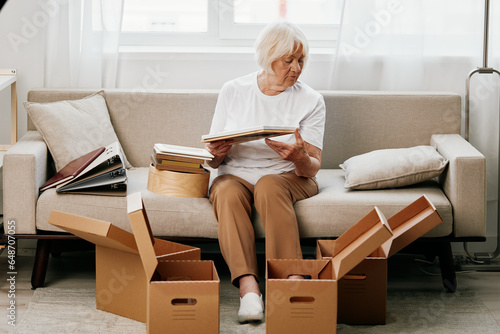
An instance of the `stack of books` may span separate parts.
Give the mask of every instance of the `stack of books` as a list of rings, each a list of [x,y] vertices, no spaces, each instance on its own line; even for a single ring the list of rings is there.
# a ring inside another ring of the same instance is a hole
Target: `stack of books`
[[[206,172],[202,164],[207,160],[212,160],[213,155],[204,149],[181,146],[165,144],[155,144],[153,148],[154,152],[151,157],[153,166],[159,170],[164,170],[176,172],[203,174]]]
[[[80,157],[70,162],[44,184],[40,188],[40,192],[55,187],[57,193],[89,194],[96,195],[119,196],[126,196],[127,190],[127,172],[125,168],[123,154],[120,146],[117,141],[107,146],[99,148]]]

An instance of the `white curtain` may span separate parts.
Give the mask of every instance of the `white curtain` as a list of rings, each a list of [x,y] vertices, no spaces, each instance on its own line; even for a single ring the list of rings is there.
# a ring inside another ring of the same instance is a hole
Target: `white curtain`
[[[58,1],[54,7],[52,17],[47,26],[46,37],[45,64],[45,87],[88,88],[96,89],[103,88],[116,88],[119,39],[120,35],[124,0],[71,0],[69,1]]]
[[[341,28],[332,78],[331,88],[339,90],[450,91],[460,94],[465,102],[466,78],[470,71],[483,66],[484,0],[345,0]],[[473,75],[471,87],[471,101],[470,142],[487,157],[488,183],[488,200],[497,200],[497,177],[499,105],[499,75]],[[488,66],[500,70],[500,1],[490,1],[490,34]]]

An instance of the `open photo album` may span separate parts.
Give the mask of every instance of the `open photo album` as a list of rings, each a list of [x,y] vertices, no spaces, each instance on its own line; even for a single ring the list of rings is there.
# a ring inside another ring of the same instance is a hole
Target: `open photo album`
[[[232,131],[227,131],[211,134],[203,135],[201,142],[207,143],[222,140],[227,140],[231,139],[235,143],[239,143],[262,139],[265,138],[274,137],[294,133],[295,127],[275,126],[266,126],[262,125],[260,126],[250,127]]]

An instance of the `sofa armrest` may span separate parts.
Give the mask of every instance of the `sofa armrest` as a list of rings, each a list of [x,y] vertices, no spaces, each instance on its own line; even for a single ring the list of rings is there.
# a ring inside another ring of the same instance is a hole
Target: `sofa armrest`
[[[446,195],[452,204],[454,219],[454,230],[453,232],[455,237],[485,237],[486,231],[486,157],[475,148],[471,144],[458,134],[444,134],[442,135],[432,135],[431,140],[431,145],[445,158],[449,161],[449,165],[440,177],[439,181]]]
[[[36,206],[39,193],[39,187],[46,181],[47,177],[48,152],[47,147],[41,135],[36,131],[28,131],[20,140],[7,151],[4,157],[3,176],[4,221],[15,221],[15,234],[36,234]]]

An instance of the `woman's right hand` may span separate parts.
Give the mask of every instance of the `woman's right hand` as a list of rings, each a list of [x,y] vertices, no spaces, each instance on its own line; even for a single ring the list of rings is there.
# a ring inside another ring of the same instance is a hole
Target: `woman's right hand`
[[[205,149],[211,153],[215,157],[206,163],[213,168],[217,168],[224,160],[232,146],[234,140],[222,140],[209,143],[205,144]]]

